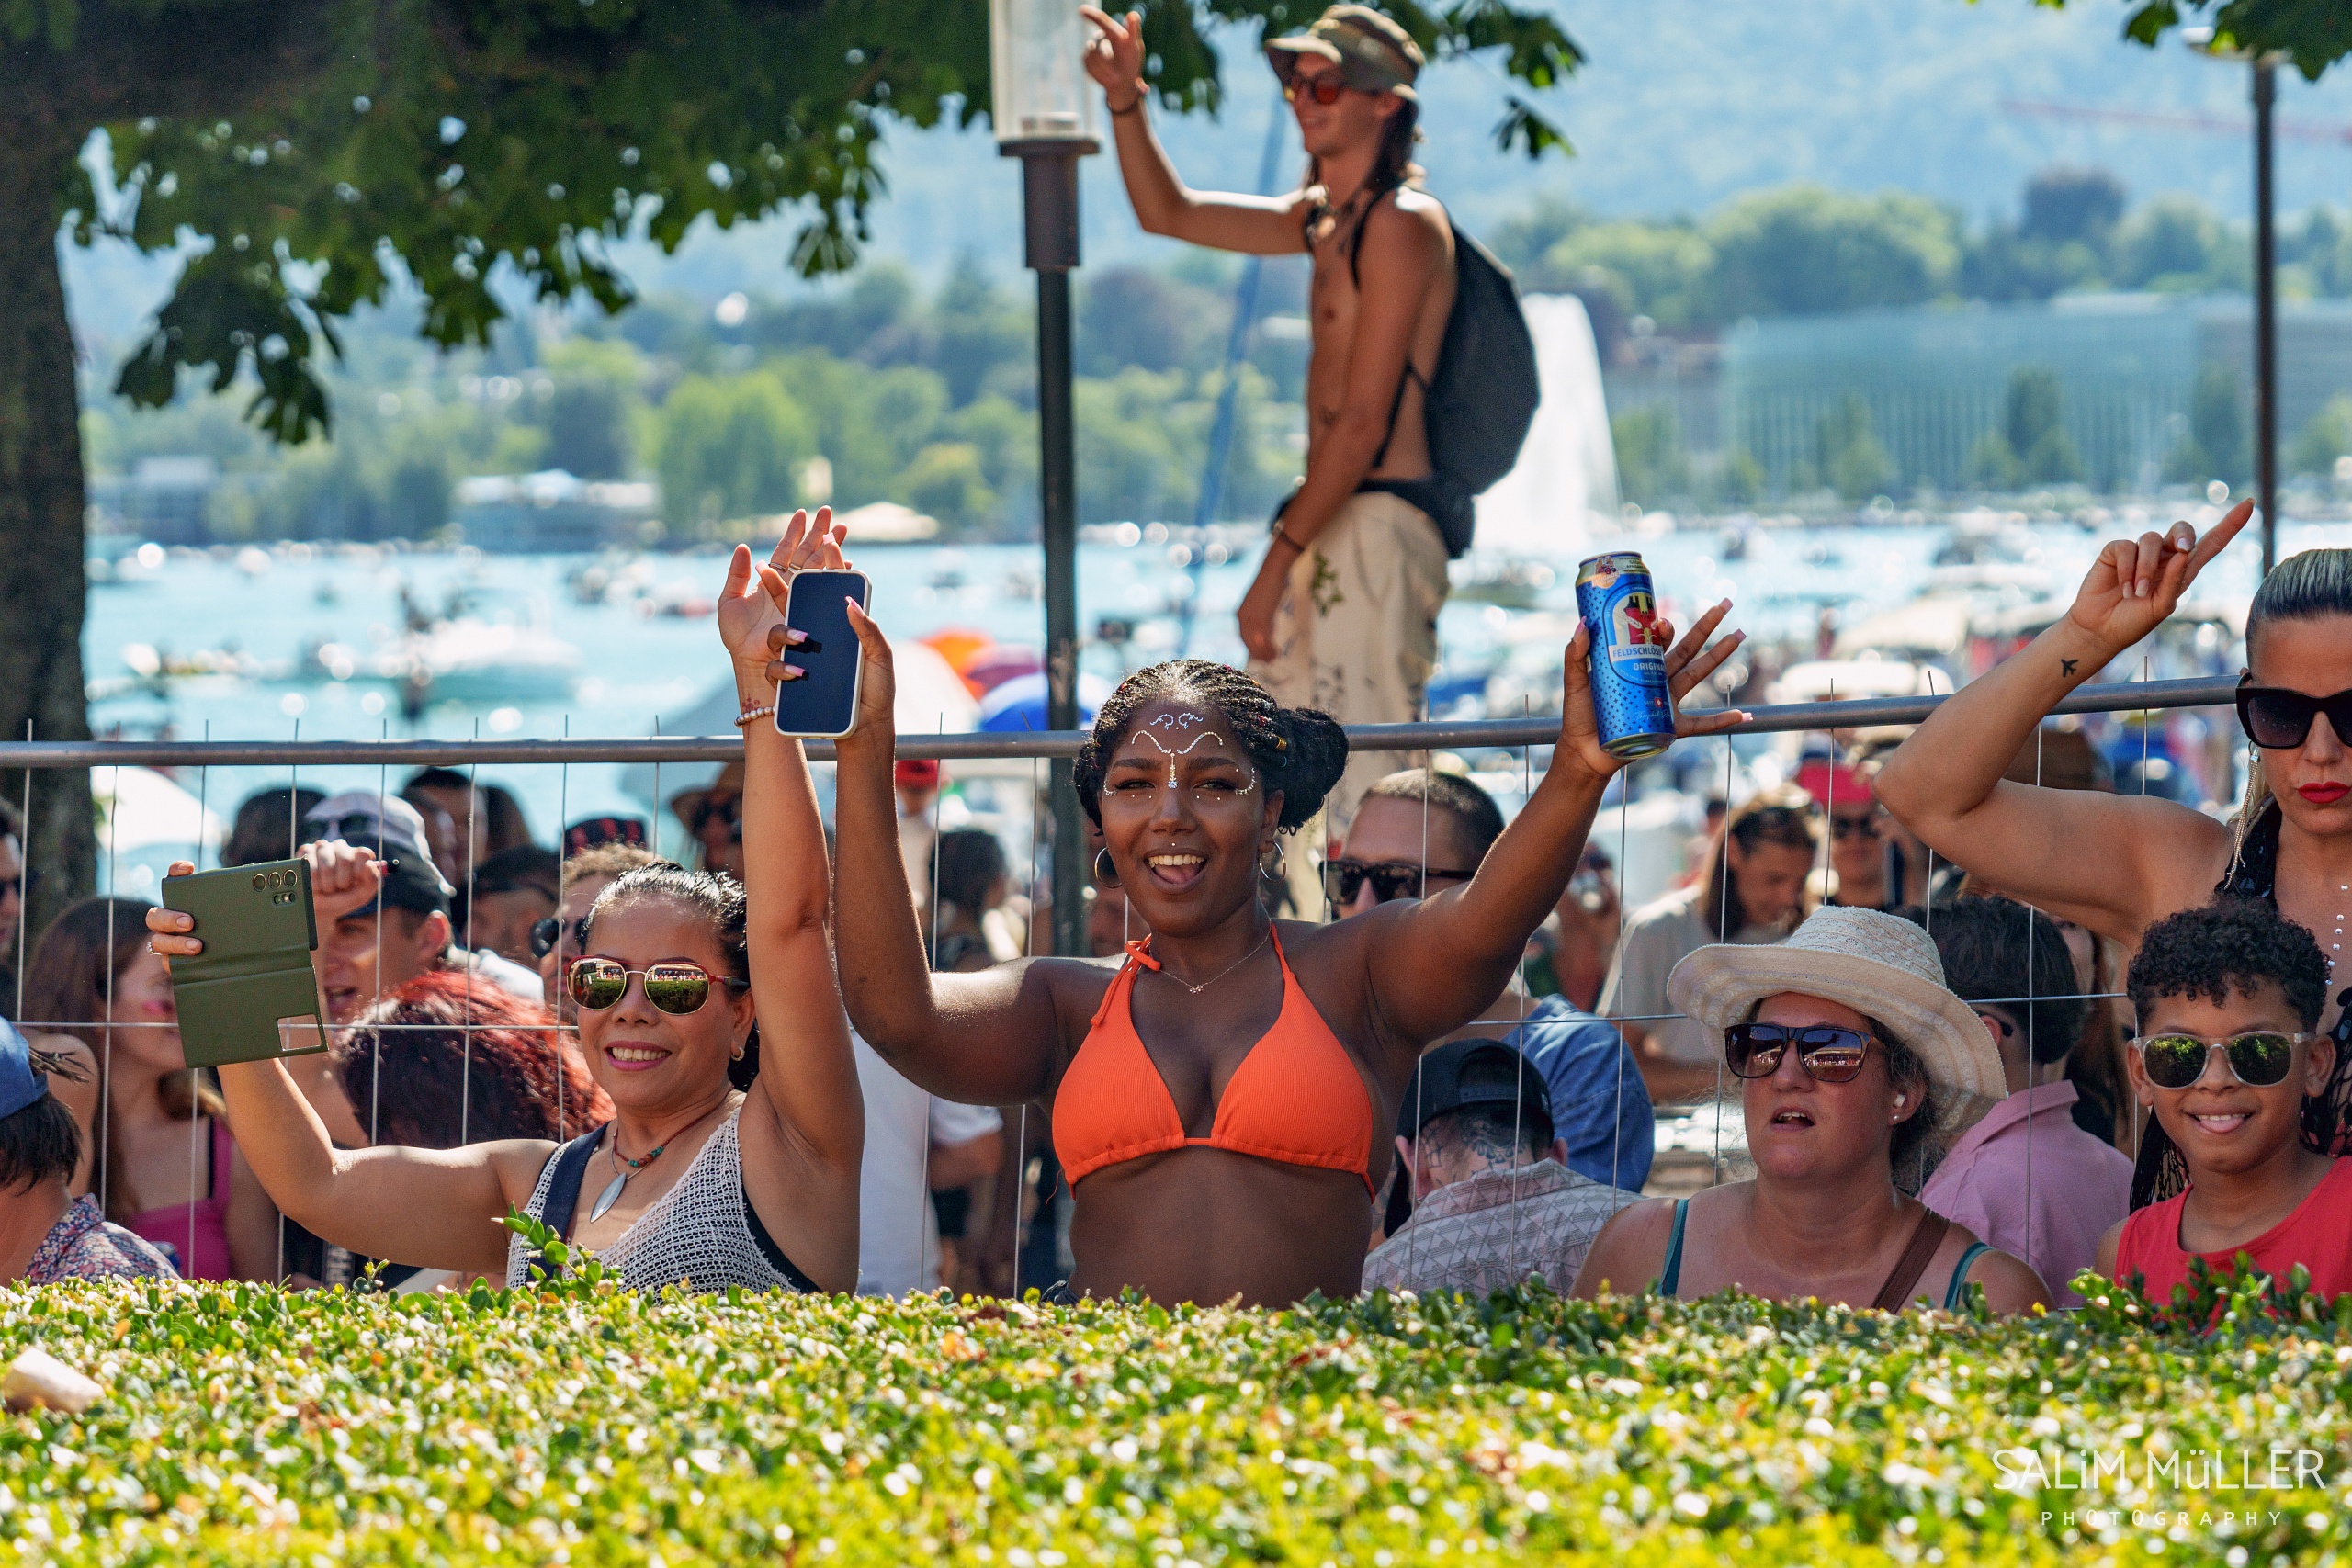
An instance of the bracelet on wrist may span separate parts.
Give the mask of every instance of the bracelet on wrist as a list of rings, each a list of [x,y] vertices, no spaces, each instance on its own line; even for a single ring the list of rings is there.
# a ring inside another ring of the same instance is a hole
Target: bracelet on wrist
[[[1288,534],[1286,525],[1277,525],[1274,531],[1274,536],[1277,542],[1286,545],[1298,554],[1305,554],[1308,547]]]
[[[774,702],[747,707],[731,722],[740,729],[761,718],[774,716],[777,710]]]
[[[1106,106],[1114,118],[1125,118],[1141,111],[1146,94],[1138,83],[1137,91],[1127,106],[1123,107],[1109,104],[1106,94]]]

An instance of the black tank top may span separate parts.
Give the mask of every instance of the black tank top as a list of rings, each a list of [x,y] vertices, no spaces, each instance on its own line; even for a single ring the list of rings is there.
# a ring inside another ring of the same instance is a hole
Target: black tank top
[[[2303,1141],[2316,1151],[2335,1156],[2347,1153],[2347,1134],[2352,1134],[2352,989],[2337,995],[2339,1016],[2330,1033],[2335,1047],[2335,1066],[2324,1092],[2305,1100],[2301,1116]],[[2275,803],[2266,803],[2214,891],[2215,897],[2253,897],[2277,908],[2276,889],[2281,817]],[[2188,1187],[2186,1165],[2160,1123],[2151,1117],[2142,1137],[2132,1186],[2132,1207],[2135,1210],[2178,1194]]]

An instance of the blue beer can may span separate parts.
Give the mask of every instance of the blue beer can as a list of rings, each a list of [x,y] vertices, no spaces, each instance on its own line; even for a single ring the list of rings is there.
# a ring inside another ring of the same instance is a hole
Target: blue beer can
[[[1580,563],[1576,581],[1577,609],[1589,635],[1589,676],[1601,745],[1612,756],[1630,761],[1664,751],[1674,739],[1675,714],[1665,664],[1667,650],[1650,573],[1638,553],[1620,552],[1592,558]]]

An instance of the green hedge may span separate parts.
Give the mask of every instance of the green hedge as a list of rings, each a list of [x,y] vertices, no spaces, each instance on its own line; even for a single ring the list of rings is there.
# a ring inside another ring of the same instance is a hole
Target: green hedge
[[[2303,1563],[2346,1557],[2352,1330],[2308,1301],[2265,1318],[2241,1290],[2213,1338],[2156,1325],[2127,1297],[2065,1317],[1998,1324],[1738,1302],[1569,1303],[1536,1289],[1478,1302],[1388,1297],[1274,1313],[635,1294],[577,1283],[539,1291],[395,1298],[188,1285],[0,1292],[0,1356],[36,1343],[105,1383],[109,1396],[81,1419],[44,1411],[0,1417],[0,1549],[42,1563],[978,1563],[996,1565],[1280,1563],[1464,1568],[1496,1560],[1625,1564],[2074,1562]],[[2325,1489],[2223,1490],[2195,1456],[2221,1451],[2233,1483],[2274,1450],[2317,1453]],[[2123,1456],[2094,1492],[2036,1487],[2023,1450]]]

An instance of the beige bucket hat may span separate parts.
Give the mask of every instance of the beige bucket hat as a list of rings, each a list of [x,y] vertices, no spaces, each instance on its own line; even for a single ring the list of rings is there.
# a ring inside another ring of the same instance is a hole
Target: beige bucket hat
[[[1310,56],[1338,66],[1347,86],[1368,93],[1391,92],[1408,99],[1415,96],[1412,85],[1425,62],[1425,55],[1405,28],[1393,19],[1362,4],[1332,5],[1306,32],[1268,41],[1264,50],[1273,69],[1286,80],[1300,56]]]
[[[1759,1002],[1776,994],[1795,993],[1836,1001],[1881,1022],[1893,1036],[1919,1057],[1933,1082],[1944,1089],[1939,1130],[1949,1133],[1982,1112],[1983,1103],[2007,1097],[2002,1064],[1993,1039],[1970,1005],[1948,988],[1938,951],[1923,928],[1897,916],[1868,909],[1830,907],[1819,909],[1781,942],[1767,945],[1730,944],[1703,946],[1680,960],[1668,979],[1668,1002],[1718,1039],[1725,1028],[1747,1020]]]

